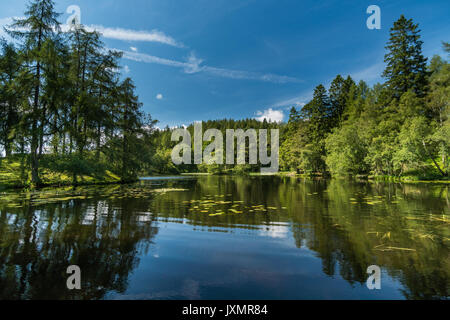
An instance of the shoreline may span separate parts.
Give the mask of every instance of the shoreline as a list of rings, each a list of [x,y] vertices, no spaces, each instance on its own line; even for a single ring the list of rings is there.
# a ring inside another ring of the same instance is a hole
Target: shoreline
[[[446,180],[416,180],[399,177],[391,176],[372,176],[364,175],[343,177],[337,176],[311,175],[303,174],[298,174],[294,172],[280,172],[275,175],[284,176],[304,178],[309,179],[313,178],[336,179],[346,179],[358,181],[377,182],[381,182],[404,183],[413,183],[411,184],[417,183],[432,184],[430,183],[439,184],[450,184],[450,177]]]
[[[0,184],[0,191],[12,190],[31,189],[55,188],[64,187],[98,186],[113,185],[121,185],[134,183],[146,180],[146,178],[158,178],[170,176],[175,179],[179,176],[181,178],[189,176],[195,177],[214,176],[244,177],[259,176],[269,176],[265,174],[255,173],[250,173],[246,175],[238,175],[228,174],[216,175],[209,173],[179,173],[181,174],[169,175],[151,175],[139,177],[133,180],[125,181],[99,181],[93,182],[91,181],[81,182],[74,184],[70,182],[65,182],[43,183],[37,187],[25,184],[13,184],[18,181],[11,180],[11,183],[4,183]],[[413,180],[387,176],[374,176],[352,177],[336,177],[320,175],[314,175],[298,174],[294,172],[278,172],[270,176],[291,177],[314,180],[315,179],[327,179],[325,180],[337,179],[350,180],[362,182],[369,182],[373,183],[378,182],[405,183],[412,184],[439,184],[450,185],[450,180]]]
[[[71,187],[94,186],[118,185],[130,184],[140,181],[140,178],[132,181],[115,181],[93,182],[81,182],[76,184],[70,183],[43,183],[40,185],[34,187],[30,185],[16,185],[0,184],[0,191],[13,190],[33,189],[37,190],[47,188]]]

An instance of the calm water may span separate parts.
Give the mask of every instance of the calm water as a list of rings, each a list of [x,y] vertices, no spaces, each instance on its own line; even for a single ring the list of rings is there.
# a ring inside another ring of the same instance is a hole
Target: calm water
[[[120,186],[51,189],[33,193],[5,192],[0,194],[0,299],[433,299],[448,299],[450,288],[450,208],[449,186],[356,183],[336,180],[324,181],[310,181],[287,177],[207,177],[175,179],[148,179],[134,185]],[[82,291],[69,291],[66,287],[68,265],[79,265],[82,272]],[[367,290],[367,267],[374,264],[382,267],[381,290]]]

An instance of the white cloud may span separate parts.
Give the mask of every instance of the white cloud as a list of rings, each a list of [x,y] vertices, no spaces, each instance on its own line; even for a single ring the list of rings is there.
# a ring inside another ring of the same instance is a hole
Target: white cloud
[[[10,24],[11,24],[12,20],[12,18],[0,18],[0,36],[4,36],[5,34],[4,30],[3,28]]]
[[[194,53],[192,52],[191,51],[190,55],[187,60],[187,65],[185,68],[185,73],[189,73],[188,74],[200,72],[202,68],[200,66],[203,62],[203,60],[196,57]]]
[[[158,57],[145,54],[127,51],[125,51],[117,49],[111,49],[115,51],[119,51],[123,53],[123,58],[126,59],[138,62],[151,63],[158,64],[175,67],[186,68],[190,66],[189,64],[185,62],[181,62],[173,60]]]
[[[271,108],[268,109],[263,111],[259,111],[256,113],[257,117],[255,117],[255,119],[262,122],[265,120],[272,122],[282,122],[284,118],[284,114],[283,111],[279,110],[274,110]]]
[[[290,229],[286,226],[282,225],[270,225],[266,227],[265,227],[258,232],[261,236],[273,238],[278,239],[284,239],[288,238]]]
[[[158,100],[162,100],[163,99],[163,95],[160,93],[156,95],[156,99]]]
[[[182,68],[185,73],[192,74],[202,72],[222,77],[234,79],[243,79],[277,83],[300,82],[300,80],[292,77],[269,74],[264,74],[252,72],[233,70],[202,65],[203,61],[195,56],[195,54],[191,53],[186,62],[177,61],[158,57],[146,54],[128,51],[113,49],[114,50],[123,52],[123,58],[139,62],[158,64],[174,67]]]
[[[299,109],[301,108],[308,102],[312,99],[313,88],[302,91],[300,94],[290,97],[285,97],[275,102],[268,106],[269,107],[275,109],[279,108],[283,108],[287,110],[290,110],[293,106]]]
[[[370,82],[381,79],[381,75],[383,71],[384,65],[385,64],[380,62],[361,70],[351,73],[350,76],[357,82],[361,80],[363,80],[366,82]]]
[[[202,72],[226,78],[254,80],[268,82],[279,83],[302,82],[298,79],[293,77],[271,74],[267,74],[213,67],[201,64],[204,61],[196,57],[192,52],[185,62],[177,61],[139,53],[137,47],[131,46],[129,51],[115,50],[124,52],[124,58],[130,60],[141,62],[160,64],[175,67],[183,68],[185,73],[192,74]],[[118,28],[109,28],[99,25],[85,26],[86,30],[100,32],[105,38],[129,41],[137,41],[158,42],[177,47],[183,47],[185,46],[171,37],[166,35],[162,32],[157,30],[147,31],[140,31]],[[12,18],[4,18],[0,20],[0,35],[4,34],[2,27],[12,23]],[[61,26],[63,32],[69,31],[70,27],[65,24]]]
[[[300,95],[302,96],[296,96],[292,98],[284,99],[272,104],[271,106],[272,108],[276,108],[285,107],[290,108],[294,106],[298,108],[303,107],[306,103],[306,101],[308,101],[312,98],[304,95]]]
[[[119,40],[131,41],[152,42],[156,42],[165,44],[176,47],[185,47],[182,43],[177,42],[176,40],[160,31],[155,29],[150,31],[139,31],[127,29],[117,28],[110,28],[99,25],[84,26],[89,31],[96,31],[102,34],[104,38]]]
[[[287,76],[283,76],[271,74],[264,74],[252,72],[244,71],[232,70],[220,68],[206,66],[203,67],[203,71],[219,76],[228,78],[237,79],[259,80],[260,81],[278,83],[284,83],[301,82],[299,79]]]
[[[105,38],[119,40],[129,41],[152,42],[157,42],[176,47],[184,47],[184,45],[173,38],[156,29],[149,31],[140,31],[128,29],[118,28],[111,28],[105,27],[101,25],[84,25],[85,29],[90,32],[95,31],[101,33]],[[3,28],[4,27],[11,24],[14,18],[10,17],[5,18],[0,18],[0,35],[5,35]],[[64,32],[68,32],[71,27],[66,24],[61,25],[61,30]],[[136,47],[132,47],[131,50],[136,51],[132,49],[137,49]]]
[[[0,37],[4,37],[10,40],[10,38],[8,34],[4,31],[4,27],[7,27],[13,23],[14,19],[23,19],[23,17],[9,17],[5,18],[0,18]],[[24,29],[15,29],[19,31],[24,31]]]
[[[130,69],[128,65],[125,65],[124,68],[123,67],[125,73],[128,74],[130,71]]]

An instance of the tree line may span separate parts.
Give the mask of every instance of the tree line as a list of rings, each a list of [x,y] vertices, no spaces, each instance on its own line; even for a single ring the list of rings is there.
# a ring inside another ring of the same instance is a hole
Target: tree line
[[[122,53],[105,49],[98,32],[89,32],[81,25],[74,25],[68,30],[63,30],[52,0],[34,0],[29,3],[23,19],[17,19],[4,29],[13,41],[1,40],[0,63],[0,142],[7,159],[19,156],[26,169],[24,179],[37,186],[41,184],[43,167],[49,165],[72,176],[72,183],[78,183],[79,176],[99,174],[107,169],[112,171],[123,181],[134,179],[150,155],[147,141],[152,133],[155,122],[144,112],[135,91],[135,86],[130,78],[121,79],[119,62]]]
[[[450,67],[448,62],[440,56],[434,56],[429,63],[423,54],[419,26],[402,15],[390,30],[390,38],[386,46],[384,83],[378,83],[371,87],[364,81],[357,83],[349,76],[337,75],[328,89],[320,83],[314,90],[313,99],[300,108],[292,107],[287,123],[260,122],[254,119],[235,120],[227,119],[203,122],[203,129],[216,128],[225,134],[226,129],[259,129],[280,128],[280,170],[308,174],[316,174],[342,176],[368,175],[439,179],[449,176],[450,131]],[[174,144],[170,139],[172,130],[167,128],[152,135],[155,148],[153,167],[156,172],[169,173],[190,172],[194,171],[214,173],[238,173],[257,172],[260,166],[203,164],[196,166],[173,166],[170,156]],[[450,53],[450,45],[444,42],[444,50]],[[192,125],[186,129],[193,131]]]
[[[171,157],[174,147],[180,142],[172,141],[172,136],[173,128],[166,127],[164,130],[156,130],[152,135],[152,142],[153,154],[149,169],[151,172],[163,174],[197,173],[195,172],[215,174],[246,174],[252,172],[260,172],[260,165],[249,164],[249,146],[248,139],[246,139],[245,153],[246,165],[232,164],[203,163],[199,165],[190,164],[174,165]],[[265,120],[261,122],[255,119],[248,118],[239,120],[230,119],[226,119],[202,121],[202,128],[203,134],[210,129],[216,129],[220,131],[225,138],[226,136],[226,130],[236,130],[240,129],[246,131],[253,128],[257,131],[261,129],[268,130],[269,134],[271,129],[280,129],[280,124]],[[191,145],[194,145],[194,125],[192,124],[184,128],[190,133],[191,139]],[[212,142],[203,140],[202,147],[202,152]],[[238,151],[236,144],[233,151],[236,160]],[[191,154],[192,161],[190,163],[194,163],[193,158]],[[268,148],[271,149],[270,142]],[[238,139],[235,138],[235,144]]]

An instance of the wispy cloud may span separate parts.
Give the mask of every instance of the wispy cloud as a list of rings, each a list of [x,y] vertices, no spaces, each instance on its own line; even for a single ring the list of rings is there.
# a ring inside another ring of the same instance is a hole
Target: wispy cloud
[[[110,28],[99,25],[91,25],[85,27],[89,31],[96,31],[102,34],[104,38],[119,40],[129,41],[150,42],[157,42],[176,47],[184,47],[184,45],[173,38],[156,29],[149,31],[139,31],[127,29],[117,28]]]
[[[8,34],[4,31],[4,28],[7,27],[13,23],[14,19],[20,19],[23,17],[7,17],[5,18],[0,18],[0,37],[2,37],[9,38]]]
[[[384,65],[384,63],[377,63],[360,70],[350,73],[350,76],[356,81],[363,80],[370,83],[376,80],[380,80],[381,79],[381,75],[383,71]]]
[[[302,82],[298,79],[293,77],[271,74],[264,74],[252,72],[244,71],[232,70],[214,67],[204,66],[203,70],[209,73],[223,77],[231,78],[236,79],[243,79],[256,80],[268,82],[281,83],[285,83]]]
[[[173,37],[167,35],[161,31],[156,29],[149,31],[141,31],[128,29],[118,28],[111,28],[100,25],[84,25],[85,29],[90,32],[96,31],[102,34],[104,38],[127,41],[146,42],[155,42],[164,44],[176,47],[182,48],[185,46],[180,42],[176,41]],[[7,36],[3,29],[12,23],[14,18],[12,17],[7,17],[5,18],[0,18],[0,36]],[[66,24],[61,25],[61,31],[66,32],[70,30],[70,26]],[[137,52],[137,47],[132,47],[132,51],[135,48]]]
[[[257,117],[255,117],[255,119],[262,122],[265,120],[272,122],[282,122],[284,119],[284,112],[281,110],[274,110],[271,108],[268,109],[263,111],[259,111],[256,113]]]
[[[297,83],[302,81],[296,78],[288,76],[228,69],[215,67],[211,66],[203,65],[203,60],[196,57],[193,53],[184,61],[179,61],[162,58],[146,54],[139,53],[137,47],[131,46],[129,51],[116,50],[123,52],[125,59],[141,62],[159,64],[173,67],[182,68],[185,73],[190,74],[200,73],[201,72],[225,78],[253,80],[276,83]],[[84,26],[89,31],[96,31],[102,34],[104,38],[128,41],[138,41],[157,42],[177,47],[184,47],[184,45],[173,38],[156,29],[151,31],[140,31],[118,28],[109,28],[99,25]],[[4,36],[3,27],[12,23],[13,18],[2,18],[0,21],[0,36]],[[62,31],[66,32],[70,30],[69,25],[65,24],[61,26]]]
[[[191,67],[190,63],[185,62],[181,62],[173,60],[153,56],[146,54],[128,51],[125,51],[117,49],[111,49],[115,51],[119,51],[123,53],[123,58],[126,59],[138,62],[151,63],[164,65],[168,66],[184,68]]]
[[[289,98],[283,99],[276,102],[271,105],[272,108],[282,108],[280,107],[290,108],[294,106],[298,108],[303,107],[312,97],[312,91],[310,92],[306,92],[303,94]]]
[[[122,52],[125,59],[146,63],[151,63],[164,65],[174,67],[182,68],[185,73],[191,74],[203,72],[221,77],[235,79],[241,79],[254,80],[277,83],[302,82],[299,79],[291,77],[272,74],[265,74],[245,71],[233,70],[202,65],[203,61],[195,56],[192,52],[185,62],[167,59],[141,53],[113,49]]]

